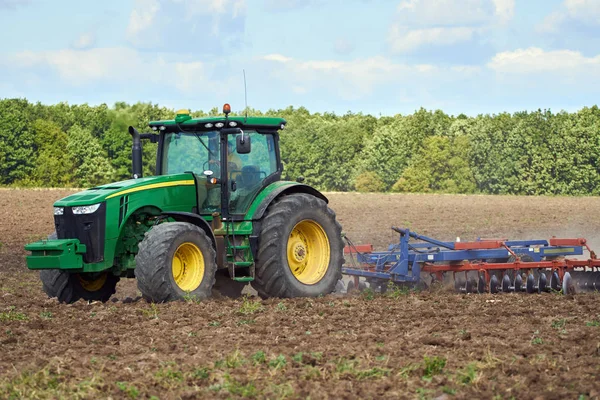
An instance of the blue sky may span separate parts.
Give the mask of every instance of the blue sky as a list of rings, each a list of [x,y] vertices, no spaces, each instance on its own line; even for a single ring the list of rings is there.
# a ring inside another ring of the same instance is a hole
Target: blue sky
[[[247,70],[249,106],[262,110],[304,106],[311,111],[344,113],[348,111],[387,115],[412,112],[421,107],[470,114],[543,109],[571,111],[597,104],[600,91],[600,0],[131,0],[76,1],[68,0],[0,0],[0,98],[21,97],[49,104],[60,102],[97,104],[104,103],[148,101],[174,108],[209,109],[230,101],[235,110],[244,109],[243,70]]]

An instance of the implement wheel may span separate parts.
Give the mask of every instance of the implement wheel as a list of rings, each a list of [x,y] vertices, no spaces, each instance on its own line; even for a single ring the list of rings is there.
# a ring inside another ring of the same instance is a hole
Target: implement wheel
[[[88,301],[99,301],[106,302],[116,292],[116,285],[120,278],[109,272],[93,273],[82,274],[72,273],[64,270],[53,269],[49,270],[42,270],[40,273],[40,279],[42,280],[44,292],[51,298],[57,298],[60,303],[73,303],[80,299]]]
[[[270,205],[263,220],[258,246],[255,275],[252,285],[262,298],[273,297],[314,297],[334,292],[337,281],[341,278],[341,268],[343,261],[343,244],[341,236],[341,226],[336,222],[335,214],[322,199],[306,194],[293,194],[284,197]]]
[[[209,238],[204,231],[192,224],[183,222],[171,222],[158,225],[146,232],[144,240],[139,244],[139,250],[136,259],[136,265],[135,274],[137,278],[139,290],[147,301],[157,303],[183,299],[188,296],[198,299],[205,299],[210,296],[213,285],[215,281],[216,266],[216,253]]]

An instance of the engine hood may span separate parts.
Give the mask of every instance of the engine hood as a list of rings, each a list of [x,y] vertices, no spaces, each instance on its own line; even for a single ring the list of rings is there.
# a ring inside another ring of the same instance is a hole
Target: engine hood
[[[181,185],[194,185],[194,180],[192,174],[175,174],[177,175],[154,176],[127,180],[94,187],[74,194],[61,199],[55,202],[53,206],[60,207],[66,207],[88,205],[95,204],[111,198],[130,193],[161,187]]]

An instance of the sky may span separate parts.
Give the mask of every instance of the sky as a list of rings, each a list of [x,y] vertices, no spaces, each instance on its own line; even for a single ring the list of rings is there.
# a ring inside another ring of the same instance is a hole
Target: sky
[[[365,113],[376,115],[408,114],[419,108],[440,109],[452,115],[528,111],[543,109],[574,111],[598,103],[600,91],[600,0],[114,0],[92,1],[70,0],[0,0],[0,98],[19,97],[48,104],[63,102],[113,105],[116,101],[154,103],[176,109],[208,110],[228,102],[235,111],[244,109],[244,69],[246,74],[248,106],[262,110],[304,106],[312,112]]]

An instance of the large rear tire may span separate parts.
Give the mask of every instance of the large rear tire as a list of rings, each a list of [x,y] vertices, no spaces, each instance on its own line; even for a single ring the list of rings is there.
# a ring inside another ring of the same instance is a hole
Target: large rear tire
[[[252,285],[261,297],[314,297],[331,293],[335,290],[336,283],[341,277],[341,269],[343,261],[343,245],[340,225],[336,220],[335,214],[323,200],[308,194],[291,194],[270,205],[263,220],[258,246],[255,275]]]
[[[193,224],[182,222],[171,222],[158,225],[149,230],[140,244],[137,256],[135,273],[142,296],[148,301],[158,303],[184,299],[188,296],[197,299],[202,300],[211,296],[211,291],[215,281],[216,263],[216,254],[211,241],[205,232]]]

